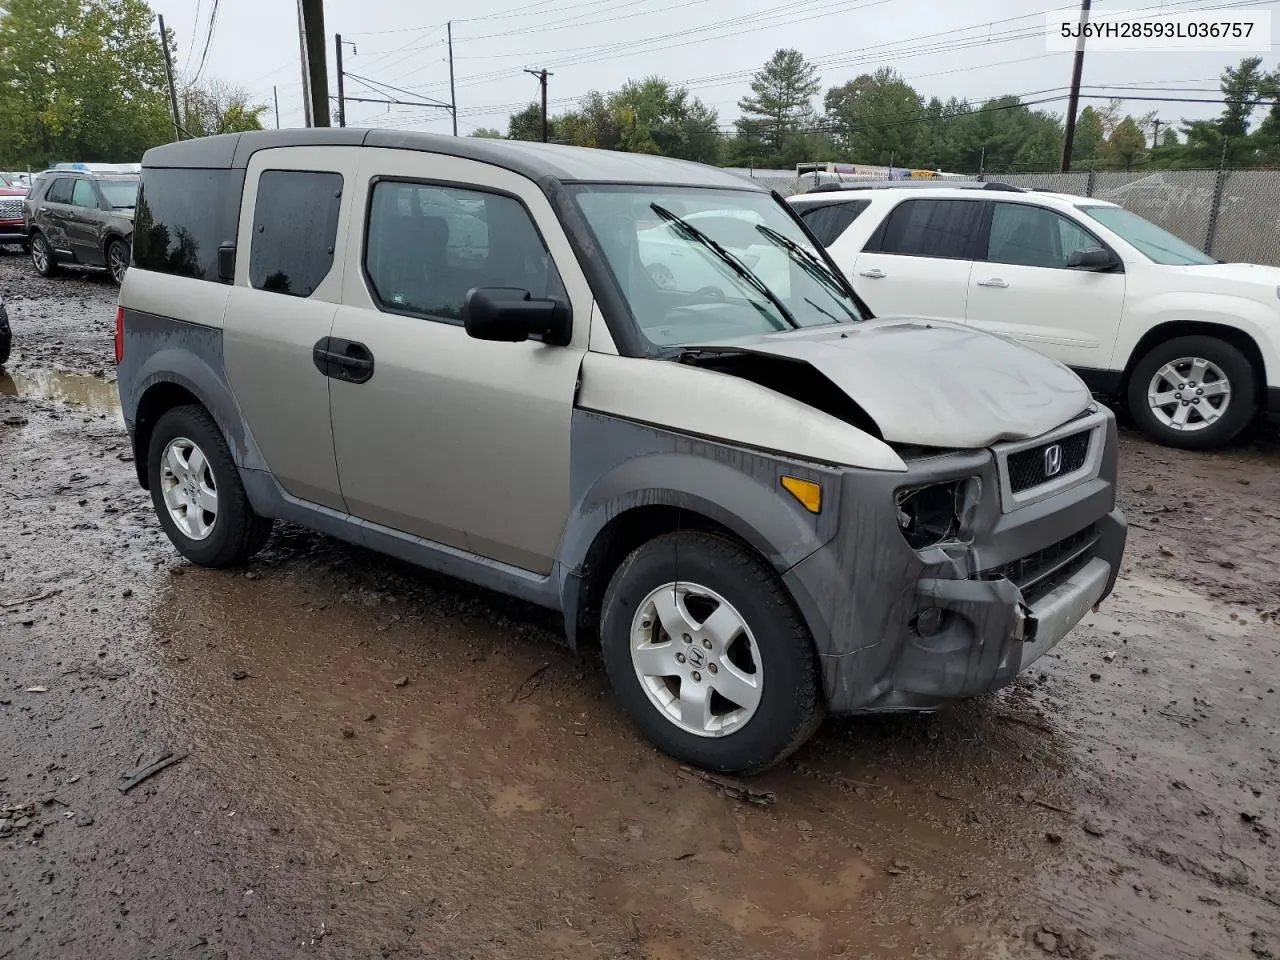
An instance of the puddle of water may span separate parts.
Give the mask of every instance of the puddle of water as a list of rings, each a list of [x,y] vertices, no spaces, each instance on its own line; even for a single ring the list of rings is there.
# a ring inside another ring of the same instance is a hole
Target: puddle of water
[[[119,395],[117,385],[92,376],[55,370],[37,370],[32,372],[14,373],[0,371],[0,395],[35,397],[47,399],[82,408],[91,414],[104,414],[122,422]]]

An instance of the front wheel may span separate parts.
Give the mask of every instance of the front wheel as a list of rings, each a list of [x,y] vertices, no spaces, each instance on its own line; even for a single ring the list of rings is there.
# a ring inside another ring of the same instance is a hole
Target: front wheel
[[[262,547],[270,533],[271,521],[258,516],[249,503],[227,444],[209,414],[201,406],[189,405],[171,409],[160,417],[151,436],[148,453],[148,475],[153,504],[163,529],[181,554],[196,564],[212,567],[241,565]]]
[[[35,234],[29,241],[31,259],[35,270],[42,277],[52,277],[57,271],[52,249],[42,234]]]
[[[1210,449],[1230,442],[1250,423],[1257,411],[1255,370],[1246,356],[1235,346],[1212,336],[1182,336],[1157,345],[1138,361],[1129,379],[1128,398],[1130,413],[1141,430],[1161,444],[1186,449]]]
[[[130,254],[129,244],[117,239],[109,242],[106,249],[106,258],[108,269],[112,282],[117,286],[121,286],[129,266]]]
[[[714,534],[684,532],[662,535],[636,549],[615,572],[604,599],[601,633],[603,659],[615,693],[635,725],[660,749],[679,760],[715,771],[755,773],[778,763],[805,742],[822,721],[824,710],[819,688],[819,672],[812,637],[776,573],[757,555],[736,542]]]

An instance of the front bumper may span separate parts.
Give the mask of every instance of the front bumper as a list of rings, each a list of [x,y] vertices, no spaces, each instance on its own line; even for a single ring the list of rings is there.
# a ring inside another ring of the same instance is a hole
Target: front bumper
[[[0,221],[0,244],[8,244],[27,243],[28,233],[24,220],[16,221]]]
[[[833,540],[784,574],[818,646],[828,707],[834,713],[933,709],[951,701],[999,689],[1051,649],[1113,589],[1124,551],[1128,526],[1115,505],[1116,435],[1114,416],[1104,409],[1062,431],[1094,430],[1091,461],[1066,483],[1045,484],[1046,496],[1011,496],[1002,454],[982,450],[911,460],[907,476],[847,470],[841,486],[839,531]],[[921,550],[911,549],[898,528],[894,496],[899,488],[978,476],[982,492],[956,540]],[[923,611],[931,611],[931,629],[921,629]]]

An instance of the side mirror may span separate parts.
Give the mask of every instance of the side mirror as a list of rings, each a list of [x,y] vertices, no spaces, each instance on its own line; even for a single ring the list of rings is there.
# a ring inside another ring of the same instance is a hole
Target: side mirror
[[[236,260],[236,243],[227,241],[220,244],[217,252],[218,280],[225,283],[231,283],[234,279]]]
[[[1075,250],[1069,256],[1067,267],[1092,271],[1107,271],[1119,266],[1119,262],[1111,251],[1100,248],[1086,250]]]
[[[502,342],[522,342],[532,338],[540,338],[545,344],[566,345],[569,341],[571,329],[571,312],[568,303],[557,299],[533,299],[529,291],[518,288],[489,287],[471,289],[465,297],[461,311],[462,320],[468,335],[476,339]]]

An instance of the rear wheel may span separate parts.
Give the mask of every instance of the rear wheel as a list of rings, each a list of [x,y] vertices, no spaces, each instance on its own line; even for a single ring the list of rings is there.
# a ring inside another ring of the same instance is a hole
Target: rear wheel
[[[113,283],[118,287],[122,284],[129,265],[130,255],[130,249],[128,244],[121,240],[116,239],[109,242],[106,248],[106,260],[109,273]]]
[[[1197,335],[1176,338],[1153,347],[1135,366],[1130,377],[1128,392],[1129,411],[1142,431],[1164,445],[1188,449],[1209,449],[1230,442],[1250,423],[1257,411],[1255,372],[1247,357],[1236,346],[1214,337]]]
[[[271,521],[257,515],[249,503],[227,445],[209,414],[201,406],[191,405],[173,408],[160,417],[151,436],[148,454],[148,477],[153,503],[162,527],[180,553],[193,562],[213,568],[243,564],[263,546],[271,530]]]
[[[638,728],[659,748],[679,760],[718,771],[756,772],[778,763],[805,742],[821,722],[824,711],[819,689],[819,672],[812,637],[776,573],[756,554],[732,540],[706,533],[683,532],[661,536],[639,547],[618,567],[605,595],[601,628],[602,652],[611,683],[620,702]]]
[[[42,234],[37,233],[31,237],[29,242],[31,259],[35,270],[41,277],[51,277],[57,272],[57,268],[52,249]]]

